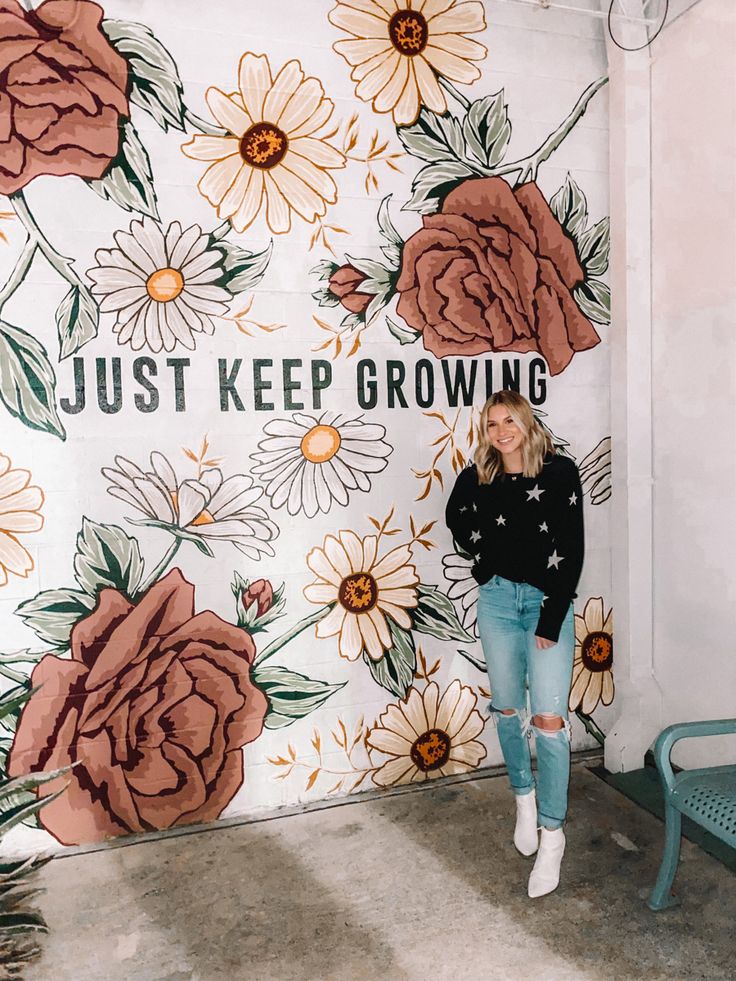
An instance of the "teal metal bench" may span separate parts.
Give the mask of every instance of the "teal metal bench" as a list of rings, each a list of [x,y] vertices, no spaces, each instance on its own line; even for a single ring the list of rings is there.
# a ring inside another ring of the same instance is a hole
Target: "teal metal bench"
[[[679,900],[670,893],[679,861],[682,814],[731,847],[736,848],[736,764],[685,770],[675,773],[669,758],[674,744],[684,738],[730,734],[736,733],[736,719],[727,719],[676,724],[664,729],[655,743],[654,753],[663,786],[665,817],[665,840],[663,857],[657,880],[647,904],[654,911],[677,905]]]

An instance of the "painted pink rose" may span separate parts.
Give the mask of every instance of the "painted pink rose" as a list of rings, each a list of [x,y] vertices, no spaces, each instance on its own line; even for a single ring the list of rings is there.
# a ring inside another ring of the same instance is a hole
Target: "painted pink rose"
[[[39,789],[46,796],[68,779],[67,791],[40,811],[41,824],[64,845],[86,843],[122,834],[167,829],[181,824],[216,820],[244,782],[243,747],[261,735],[268,699],[251,681],[250,670],[256,651],[250,635],[208,611],[194,614],[194,588],[176,568],[151,587],[135,605],[114,588],[101,590],[95,611],[75,625],[71,637],[71,659],[49,654],[38,663],[31,677],[32,686],[40,686],[23,709],[7,764],[10,776],[74,765],[70,774]]]
[[[128,64],[113,48],[100,28],[103,9],[89,0],[48,0],[29,12],[15,0],[0,0],[0,194],[8,195],[18,191],[39,175],[75,175],[90,179],[101,177],[119,150],[119,118],[129,116],[127,93]]]
[[[335,270],[329,280],[329,289],[331,293],[340,299],[341,305],[350,312],[354,314],[360,314],[366,310],[373,298],[372,294],[361,292],[359,288],[367,277],[350,264],[346,264]]]
[[[478,355],[487,352],[537,352],[545,358],[553,375],[563,372],[576,352],[595,347],[601,340],[591,322],[582,314],[570,291],[585,277],[572,243],[534,182],[513,189],[500,177],[468,179],[448,194],[439,213],[423,218],[423,227],[405,242],[397,288],[400,295],[396,311],[411,328],[423,334],[424,347],[438,357]]]

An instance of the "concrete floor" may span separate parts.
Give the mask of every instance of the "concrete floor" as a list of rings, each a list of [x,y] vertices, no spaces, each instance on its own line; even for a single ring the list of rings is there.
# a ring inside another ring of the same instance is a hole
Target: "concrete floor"
[[[27,981],[409,981],[629,981],[732,980],[736,975],[734,935],[736,875],[686,841],[678,881],[684,902],[680,908],[655,915],[643,903],[658,868],[663,825],[579,765],[573,767],[567,856],[560,891],[533,902],[524,893],[530,862],[517,854],[511,843],[512,800],[504,777],[482,778],[236,826],[55,859],[41,874],[47,892],[39,902],[51,928],[42,959],[26,975]]]

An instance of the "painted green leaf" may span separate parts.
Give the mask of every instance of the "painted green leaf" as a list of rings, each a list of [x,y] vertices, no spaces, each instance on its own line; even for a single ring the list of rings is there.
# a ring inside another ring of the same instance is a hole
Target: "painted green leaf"
[[[269,706],[265,719],[265,726],[270,729],[283,728],[304,717],[320,706],[333,694],[342,688],[345,683],[332,685],[303,675],[283,667],[266,664],[253,668],[252,677],[254,684],[262,690],[268,699]]]
[[[328,287],[322,287],[311,294],[320,307],[333,307],[340,304],[340,298],[330,291]]]
[[[225,277],[219,282],[233,295],[253,289],[262,279],[268,267],[272,255],[273,245],[272,240],[266,249],[260,252],[252,253],[221,239],[216,246],[225,252]]]
[[[0,698],[0,719],[7,728],[15,729],[13,718],[18,716],[22,707],[25,705],[30,698],[33,691],[28,681],[4,692]]]
[[[419,332],[406,328],[393,321],[390,317],[386,316],[386,323],[392,336],[398,340],[401,345],[414,343],[422,336]]]
[[[604,325],[610,324],[610,291],[608,286],[600,280],[589,280],[575,287],[573,295],[581,310],[591,321]]]
[[[320,280],[327,280],[340,268],[338,264],[329,260],[322,260],[308,272],[313,275],[317,275]]]
[[[28,333],[6,322],[0,321],[0,397],[10,412],[30,428],[49,432],[65,440],[65,431],[58,415],[55,398],[56,377],[44,346]]]
[[[42,640],[59,648],[68,647],[71,631],[77,621],[89,614],[94,605],[94,599],[84,592],[71,589],[58,589],[43,591],[20,605],[15,612],[37,635]]]
[[[410,126],[397,128],[397,135],[408,153],[430,163],[441,161],[455,161],[466,158],[467,150],[462,127],[458,119],[451,115],[441,116],[423,108],[417,122]]]
[[[587,203],[584,193],[568,173],[563,188],[556,192],[549,203],[552,211],[565,230],[575,239],[583,232],[586,226],[588,214],[587,209]]]
[[[183,132],[185,128],[184,121],[183,88],[176,64],[169,53],[155,37],[149,28],[139,23],[107,19],[102,21],[102,28],[113,46],[129,64],[130,100],[149,114],[165,132],[170,126]]]
[[[104,199],[113,201],[125,210],[138,212],[159,220],[156,197],[151,167],[148,155],[131,121],[127,120],[121,127],[121,140],[119,152],[101,179],[88,181],[89,185]]]
[[[435,213],[448,193],[459,184],[470,177],[477,176],[469,165],[455,160],[449,160],[432,164],[422,169],[415,178],[412,185],[412,197],[404,206],[403,210],[410,210],[425,214]]]
[[[504,98],[504,91],[493,94],[473,102],[468,110],[462,125],[463,134],[469,148],[481,163],[492,167],[497,165],[502,161],[511,136],[511,127]]]
[[[403,245],[403,240],[394,225],[389,212],[389,204],[391,200],[391,195],[387,195],[381,202],[377,215],[378,226],[381,233],[388,243],[400,249]]]
[[[126,519],[131,525],[156,528],[167,532],[180,540],[192,542],[205,555],[210,558],[214,556],[214,552],[203,537],[189,532],[184,529],[165,521],[151,518],[141,519],[132,519],[128,518]]]
[[[56,311],[56,322],[60,347],[60,358],[63,359],[73,354],[97,335],[99,320],[99,306],[87,288],[74,285],[63,298]]]
[[[449,598],[436,587],[421,584],[416,588],[419,596],[418,606],[411,611],[413,622],[413,629],[420,633],[424,633],[442,640],[457,640],[469,643],[473,643],[474,638],[465,631],[458,618],[454,606]]]
[[[98,524],[85,517],[82,528],[77,537],[77,551],[74,561],[75,578],[84,592],[94,598],[100,589],[110,587],[121,591],[130,597],[134,596],[141,581],[144,565],[137,540],[129,536],[119,526]]]
[[[416,667],[416,654],[412,635],[389,620],[393,642],[392,648],[386,652],[381,660],[375,662],[364,651],[363,658],[368,665],[375,681],[391,693],[403,698],[411,685]]]
[[[604,275],[608,268],[609,262],[610,240],[610,217],[605,217],[583,233],[578,240],[578,248],[580,261],[586,273],[586,278],[596,277]]]

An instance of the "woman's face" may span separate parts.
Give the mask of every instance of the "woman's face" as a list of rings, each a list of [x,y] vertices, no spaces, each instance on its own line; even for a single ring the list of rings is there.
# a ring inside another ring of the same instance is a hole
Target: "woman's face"
[[[500,404],[492,407],[489,411],[487,419],[487,425],[488,435],[492,446],[505,456],[520,451],[524,441],[524,435],[522,431],[512,418],[505,406]]]

